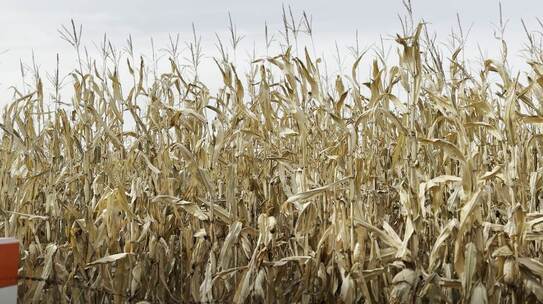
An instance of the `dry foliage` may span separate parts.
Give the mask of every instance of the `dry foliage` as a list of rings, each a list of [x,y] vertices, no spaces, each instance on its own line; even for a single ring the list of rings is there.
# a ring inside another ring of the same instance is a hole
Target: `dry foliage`
[[[0,232],[20,239],[23,250],[21,269],[20,297],[23,302],[68,303],[175,302],[354,303],[534,303],[543,300],[542,276],[543,202],[541,161],[543,110],[543,65],[533,60],[524,80],[510,75],[501,60],[485,60],[482,71],[471,76],[459,58],[460,48],[444,63],[432,43],[422,42],[423,25],[419,25],[408,35],[397,36],[399,64],[390,67],[376,59],[371,65],[371,77],[365,84],[356,78],[361,57],[353,64],[351,76],[339,76],[331,87],[321,78],[320,63],[305,52],[297,59],[289,48],[279,56],[255,61],[247,84],[243,84],[232,64],[217,62],[225,84],[214,96],[200,80],[189,81],[174,59],[170,69],[149,83],[144,82],[145,62],[128,62],[133,85],[124,91],[116,69],[104,76],[94,68],[88,73],[74,72],[72,104],[46,113],[41,79],[36,81],[35,90],[11,103],[2,116],[0,150]]]

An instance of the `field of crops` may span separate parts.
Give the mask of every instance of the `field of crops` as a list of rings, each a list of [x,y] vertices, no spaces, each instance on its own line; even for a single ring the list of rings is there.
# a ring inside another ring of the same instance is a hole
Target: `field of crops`
[[[58,93],[45,90],[41,77],[36,77],[32,91],[19,94],[3,111],[0,128],[0,235],[18,237],[22,247],[19,292],[21,302],[67,303],[188,302],[223,303],[535,303],[543,301],[543,141],[543,50],[529,37],[528,69],[512,76],[501,58],[486,58],[480,65],[469,70],[463,60],[461,44],[446,57],[427,33],[425,24],[415,24],[395,37],[397,53],[391,63],[369,53],[355,59],[346,75],[335,75],[328,83],[323,77],[323,62],[303,48],[286,48],[278,55],[255,60],[246,76],[224,57],[216,62],[224,84],[218,91],[210,91],[205,80],[190,76],[176,60],[149,80],[149,62],[128,56],[119,62],[129,72],[120,74],[116,65],[77,67],[71,75],[70,96],[63,95],[63,104],[48,101]],[[77,26],[62,32],[79,53]],[[364,65],[371,73],[362,77],[359,71]]]

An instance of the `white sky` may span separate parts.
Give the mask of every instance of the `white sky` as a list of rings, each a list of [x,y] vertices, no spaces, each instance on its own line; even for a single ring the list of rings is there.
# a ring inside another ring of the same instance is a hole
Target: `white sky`
[[[281,28],[281,4],[290,5],[298,17],[303,10],[312,16],[316,50],[333,57],[336,42],[343,51],[354,43],[355,31],[358,30],[361,48],[378,42],[381,35],[387,38],[401,30],[398,15],[406,13],[400,0],[321,1],[315,0],[281,1],[205,1],[95,0],[91,1],[75,0],[50,0],[44,1],[0,0],[0,105],[4,105],[8,99],[9,86],[14,85],[21,86],[19,59],[30,65],[34,52],[42,74],[53,71],[57,52],[61,57],[61,72],[67,73],[75,66],[74,53],[68,44],[59,38],[57,31],[62,24],[68,24],[71,18],[84,26],[83,42],[93,54],[97,51],[93,42],[99,43],[104,33],[120,48],[124,47],[126,39],[130,33],[135,41],[136,51],[148,54],[150,37],[154,38],[157,48],[166,47],[168,34],[180,34],[182,40],[189,40],[191,36],[191,23],[195,23],[198,33],[201,37],[206,58],[201,71],[201,78],[212,86],[220,82],[219,73],[211,58],[218,55],[215,48],[215,32],[226,38],[229,11],[239,32],[245,36],[237,57],[238,62],[248,62],[248,55],[254,44],[259,56],[263,55],[264,22],[267,21],[271,32],[276,34]],[[440,41],[446,41],[452,27],[457,27],[456,14],[459,13],[465,30],[472,26],[466,53],[478,60],[477,43],[490,56],[497,56],[498,44],[492,35],[498,21],[498,0],[458,0],[454,1],[412,0],[416,17],[423,17],[438,34]],[[523,18],[531,30],[539,30],[536,17],[543,12],[543,1],[529,0],[502,0],[504,16],[509,22],[505,36],[509,44],[511,62],[516,70],[520,67],[519,51],[526,38],[519,19]],[[332,73],[338,72],[337,63],[328,61]]]

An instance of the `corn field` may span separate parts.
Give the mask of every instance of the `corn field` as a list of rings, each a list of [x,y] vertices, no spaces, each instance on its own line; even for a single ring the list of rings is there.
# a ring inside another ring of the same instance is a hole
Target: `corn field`
[[[460,55],[461,47],[445,58],[427,35],[424,23],[396,37],[393,65],[377,58],[358,56],[346,75],[334,75],[332,82],[323,78],[323,62],[307,50],[288,47],[277,55],[254,60],[246,77],[241,76],[233,63],[217,59],[217,71],[222,76],[223,86],[213,93],[200,78],[187,76],[184,67],[171,58],[169,67],[147,82],[148,64],[142,57],[127,60],[128,73],[121,74],[115,65],[103,70],[79,67],[70,74],[71,84],[68,104],[51,109],[42,79],[37,76],[31,91],[22,93],[4,108],[0,126],[0,234],[17,238],[21,243],[19,294],[20,302],[69,303],[538,303],[543,302],[543,128],[543,58],[541,48],[533,47],[527,71],[512,75],[502,59],[486,58],[479,67],[469,70]],[[368,65],[369,77],[360,79],[360,65]]]

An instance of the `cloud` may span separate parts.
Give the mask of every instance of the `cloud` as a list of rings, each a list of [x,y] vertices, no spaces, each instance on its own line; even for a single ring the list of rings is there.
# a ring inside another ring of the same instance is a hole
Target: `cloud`
[[[262,45],[264,22],[267,21],[271,29],[277,30],[281,28],[281,14],[283,1],[190,1],[168,0],[161,1],[129,0],[70,1],[66,0],[28,1],[2,0],[0,6],[2,13],[0,39],[0,51],[9,49],[8,53],[0,55],[0,97],[4,100],[4,93],[9,85],[19,83],[19,59],[29,62],[33,49],[43,69],[49,71],[54,65],[57,52],[63,56],[65,69],[69,68],[73,54],[69,46],[58,37],[57,30],[61,24],[67,24],[71,18],[84,25],[84,38],[90,50],[95,50],[91,41],[99,41],[105,32],[117,44],[124,44],[126,37],[131,33],[138,46],[148,50],[148,41],[151,36],[156,38],[156,44],[161,47],[166,43],[168,33],[180,33],[183,40],[190,39],[191,23],[195,23],[204,44],[204,50],[208,56],[215,54],[215,32],[221,33],[225,37],[230,12],[238,30],[246,36],[240,52],[242,57],[251,50],[255,39],[257,47]],[[359,30],[361,46],[377,43],[381,35],[388,37],[401,29],[397,14],[403,15],[405,11],[400,0],[360,1],[339,1],[299,0],[284,2],[286,7],[290,5],[298,16],[305,9],[312,17],[316,43],[319,51],[333,52],[336,40],[341,47],[353,44],[355,31]],[[473,26],[470,39],[470,54],[477,56],[477,43],[481,43],[482,49],[489,49],[490,55],[495,51],[496,42],[492,37],[493,28],[498,19],[498,5],[496,0],[469,0],[449,1],[413,0],[416,17],[424,17],[438,33],[441,41],[447,40],[451,28],[456,26],[456,14],[460,13],[465,27]],[[504,7],[505,17],[510,20],[508,35],[512,55],[516,56],[521,46],[521,40],[524,36],[520,22],[520,17],[526,17],[529,25],[536,24],[534,16],[526,15],[525,5],[507,3]],[[543,2],[526,0],[521,2],[531,7],[528,13],[541,11]]]

